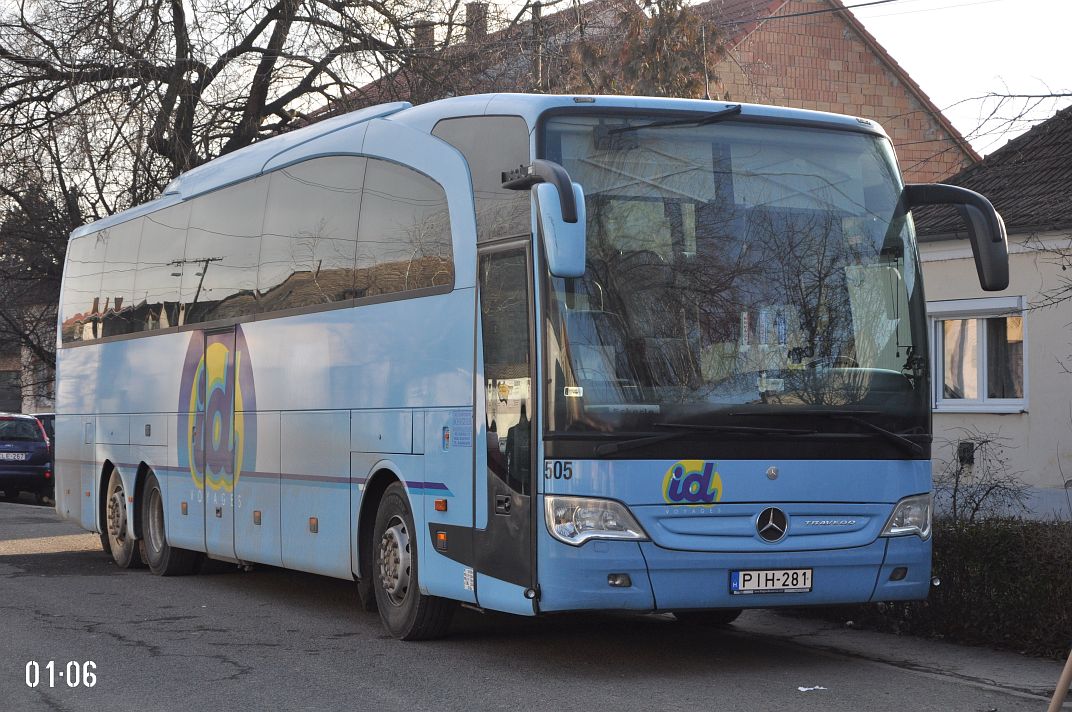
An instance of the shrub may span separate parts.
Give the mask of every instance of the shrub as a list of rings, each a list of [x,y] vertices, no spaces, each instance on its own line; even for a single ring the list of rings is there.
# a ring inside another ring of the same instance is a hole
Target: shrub
[[[856,625],[894,632],[946,638],[962,642],[993,645],[1063,659],[1072,641],[1072,611],[1067,604],[1072,598],[1072,522],[1035,521],[1006,518],[987,518],[970,521],[943,519],[935,522],[933,571],[942,583],[931,591],[929,601],[841,607],[822,610],[822,617],[837,620],[852,620]]]

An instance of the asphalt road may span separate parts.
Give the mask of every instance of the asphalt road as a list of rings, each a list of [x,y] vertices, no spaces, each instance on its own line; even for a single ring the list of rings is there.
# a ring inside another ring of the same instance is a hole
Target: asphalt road
[[[167,579],[117,568],[101,553],[97,537],[58,520],[52,509],[0,502],[0,710],[129,710],[276,709],[605,711],[632,710],[984,710],[1041,710],[1057,679],[1061,664],[1014,655],[867,632],[760,612],[748,612],[732,627],[712,630],[686,627],[666,616],[575,615],[532,620],[463,610],[446,640],[406,644],[387,637],[375,614],[359,611],[352,583],[265,567],[248,572],[214,562],[199,576]],[[96,685],[69,685],[70,661],[95,664]],[[37,661],[40,678],[35,689],[26,684],[27,662]],[[47,662],[55,661],[51,686]]]

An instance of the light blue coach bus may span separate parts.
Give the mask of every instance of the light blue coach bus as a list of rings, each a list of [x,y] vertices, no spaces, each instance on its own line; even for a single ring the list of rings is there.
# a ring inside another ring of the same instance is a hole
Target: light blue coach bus
[[[924,300],[910,210],[922,204],[952,203],[964,215],[984,289],[1002,289],[1009,279],[1004,227],[990,203],[971,191],[940,185],[902,185],[889,138],[869,120],[779,108],[688,100],[500,94],[455,98],[419,106],[387,104],[330,119],[222,157],[176,178],[158,199],[74,231],[69,243],[58,332],[57,510],[100,536],[117,565],[168,575],[195,573],[203,558],[269,564],[356,581],[365,607],[376,607],[390,633],[409,640],[442,635],[456,603],[526,615],[575,610],[671,611],[682,619],[724,624],[744,608],[925,598],[930,582],[930,410]]]

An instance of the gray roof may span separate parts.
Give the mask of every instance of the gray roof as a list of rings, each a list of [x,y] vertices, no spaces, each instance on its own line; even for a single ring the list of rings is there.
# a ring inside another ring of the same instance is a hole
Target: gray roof
[[[1011,141],[981,161],[945,181],[981,193],[990,200],[1001,215],[1010,234],[1058,230],[1072,228],[1072,105]],[[951,208],[916,210],[916,225],[923,241],[933,241],[963,237],[961,219]]]

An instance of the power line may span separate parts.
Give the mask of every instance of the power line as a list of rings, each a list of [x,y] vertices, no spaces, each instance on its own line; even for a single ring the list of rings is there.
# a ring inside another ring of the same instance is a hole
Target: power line
[[[866,15],[867,19],[874,19],[929,12],[933,12],[980,5],[991,4],[999,2],[1006,2],[1009,0],[977,0],[973,2],[965,2],[957,4],[945,5],[934,7],[927,7],[875,15]]]
[[[901,1],[899,0],[872,0],[872,1],[839,7],[778,15],[768,15],[749,18],[722,23],[725,25],[737,25],[748,24],[753,22],[778,19],[783,19],[806,16],[838,12],[843,12],[850,9],[884,4]]]

